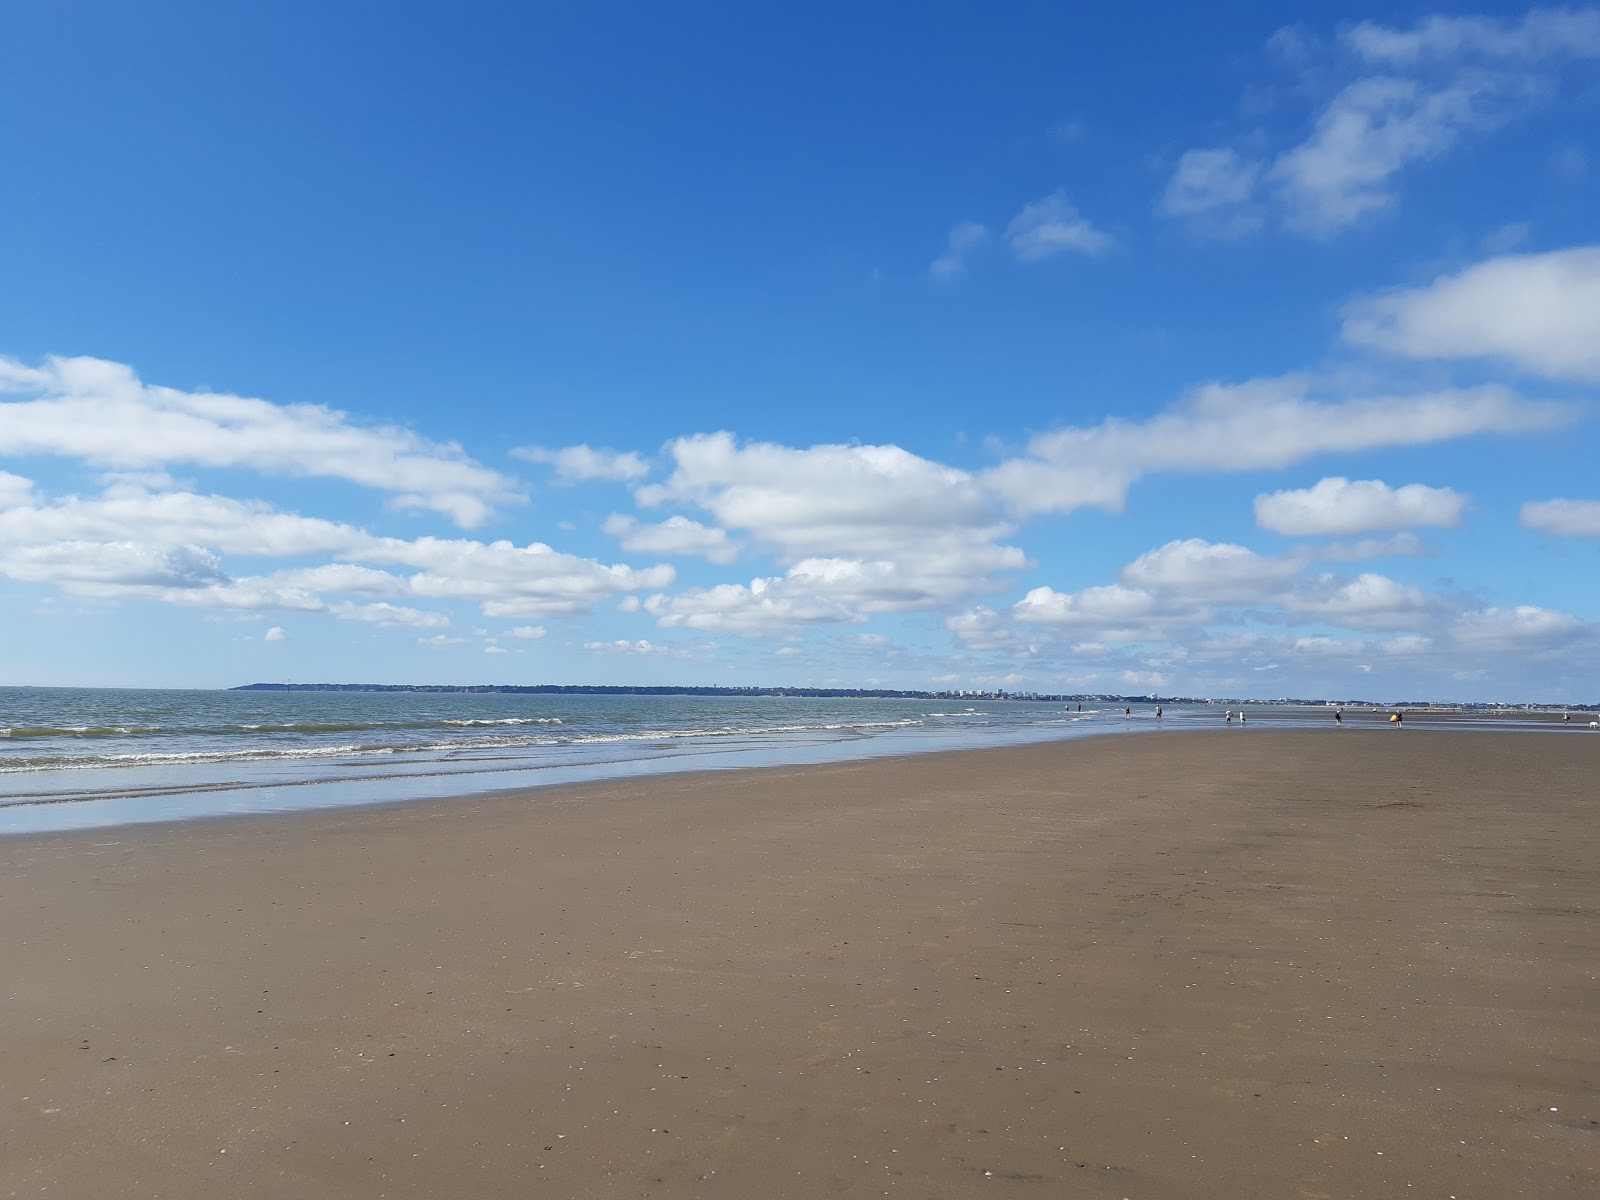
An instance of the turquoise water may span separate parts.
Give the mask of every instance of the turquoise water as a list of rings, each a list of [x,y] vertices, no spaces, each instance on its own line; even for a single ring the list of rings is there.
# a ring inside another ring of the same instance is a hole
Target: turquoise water
[[[1220,706],[1167,706],[1159,723],[1152,705],[1139,705],[1128,718],[1120,706],[1010,701],[790,697],[529,695],[458,693],[208,691],[98,689],[0,688],[0,834],[369,803],[675,771],[809,763],[1177,728],[1226,728]],[[1332,725],[1324,709],[1277,709],[1252,707],[1249,726]],[[1549,721],[1413,714],[1407,726],[1467,723],[1475,727],[1550,728]],[[1349,710],[1347,726],[1377,722],[1378,717]]]

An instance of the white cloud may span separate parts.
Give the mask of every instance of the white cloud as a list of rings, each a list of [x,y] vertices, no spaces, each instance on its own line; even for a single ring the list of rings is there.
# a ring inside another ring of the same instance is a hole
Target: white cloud
[[[858,622],[866,618],[840,600],[820,594],[813,588],[786,586],[785,578],[756,578],[748,584],[724,584],[702,589],[692,589],[674,596],[654,595],[643,606],[662,628],[680,628],[735,633],[743,636],[767,638],[785,636],[800,626]]]
[[[1064,191],[1059,191],[1027,205],[1007,226],[1005,236],[1015,255],[1023,262],[1039,261],[1063,252],[1074,252],[1095,255],[1106,253],[1115,246],[1115,239],[1092,225],[1069,201]]]
[[[85,594],[111,595],[120,590],[177,589],[204,589],[225,580],[216,555],[202,547],[193,545],[159,547],[125,541],[101,543],[63,541],[13,548],[0,554],[0,571],[13,578],[30,582],[51,582]]]
[[[1521,509],[1520,522],[1522,527],[1557,536],[1600,537],[1600,500],[1551,499],[1546,501],[1525,503]]]
[[[633,591],[664,587],[676,577],[669,565],[636,569],[560,553],[538,542],[521,548],[505,541],[486,543],[468,539],[375,537],[353,526],[280,512],[263,503],[181,492],[154,494],[120,483],[100,498],[68,497],[52,504],[23,496],[23,503],[0,510],[0,573],[31,582],[51,582],[86,595],[142,594],[171,603],[332,611],[322,593],[368,596],[409,595],[479,601],[487,615],[540,617],[585,614],[600,602]],[[287,568],[267,575],[232,581],[221,567],[222,554],[266,558],[300,558],[333,554],[339,561]],[[411,568],[408,575],[375,568],[373,563]]]
[[[270,578],[275,584],[312,591],[375,596],[402,594],[410,588],[407,578],[376,569],[340,562],[305,568],[292,568],[274,572]]]
[[[504,636],[527,640],[539,639],[547,636],[547,630],[542,626],[517,626],[504,631]]]
[[[611,514],[602,525],[606,533],[617,538],[625,552],[658,555],[696,555],[714,563],[727,564],[737,558],[740,548],[737,543],[729,539],[726,531],[705,526],[682,516],[673,516],[658,524],[643,525],[633,518],[622,514]]]
[[[287,636],[284,630],[281,626],[273,626],[266,630],[264,636],[264,640],[270,642],[277,642],[286,640]]]
[[[1394,530],[1417,525],[1451,527],[1458,525],[1469,498],[1451,489],[1414,484],[1393,488],[1379,480],[1352,480],[1342,477],[1326,477],[1308,489],[1289,490],[1256,496],[1254,503],[1257,525],[1290,536],[1347,535]]]
[[[1069,428],[1037,436],[1029,444],[1029,457],[1010,460],[987,472],[982,481],[1021,514],[1070,511],[1088,505],[1121,512],[1130,485],[1154,471],[1225,471],[1284,467],[1319,454],[1431,443],[1481,433],[1508,433],[1550,428],[1574,420],[1575,410],[1565,405],[1527,401],[1507,388],[1492,386],[1409,395],[1323,401],[1311,397],[1312,384],[1306,377],[1292,376],[1233,385],[1208,384],[1163,412],[1140,422],[1111,417],[1097,426]]]
[[[1246,157],[1227,146],[1190,150],[1181,157],[1159,208],[1163,215],[1196,219],[1220,230],[1237,232],[1258,223],[1262,205],[1269,203],[1289,228],[1317,236],[1327,236],[1395,205],[1396,183],[1406,169],[1444,155],[1468,136],[1497,128],[1556,92],[1563,62],[1600,56],[1600,18],[1595,11],[1535,10],[1518,20],[1430,16],[1406,30],[1365,22],[1343,29],[1338,44],[1344,55],[1298,29],[1280,30],[1267,44],[1298,75],[1302,91],[1322,91],[1329,77],[1344,81],[1315,113],[1308,137],[1274,154]]]
[[[1309,140],[1278,157],[1268,176],[1281,189],[1291,228],[1323,235],[1354,224],[1370,213],[1389,207],[1396,197],[1388,182],[1407,165],[1440,155],[1470,129],[1489,126],[1497,120],[1492,103],[1508,85],[1480,78],[1432,89],[1416,81],[1390,77],[1358,79],[1337,95],[1319,117]]]
[[[1145,589],[1113,584],[1086,588],[1076,593],[1061,593],[1045,585],[1032,589],[1013,607],[1018,620],[1061,626],[1086,627],[1109,630],[1144,624],[1148,618],[1157,615],[1157,603],[1153,593]]]
[[[879,552],[902,547],[909,535],[938,536],[947,529],[986,530],[1001,523],[991,501],[969,473],[915,456],[896,446],[823,445],[800,450],[768,443],[738,445],[732,434],[721,432],[677,439],[666,447],[677,467],[664,485],[640,489],[639,501],[650,506],[668,499],[685,500],[713,512],[722,528],[741,529],[789,554],[838,551]]]
[[[0,470],[0,510],[27,505],[33,501],[33,482],[27,478]]]
[[[461,599],[478,601],[485,616],[514,618],[580,615],[591,611],[596,603],[622,593],[670,585],[676,575],[668,565],[637,569],[622,564],[608,565],[556,551],[541,542],[518,546],[506,540],[487,543],[463,539],[422,538],[410,541],[377,537],[363,546],[359,555],[364,561],[398,563],[420,569],[410,579],[411,594],[439,599]]]
[[[598,480],[632,482],[641,479],[649,473],[649,464],[637,453],[592,448],[584,444],[558,449],[551,449],[535,446],[513,448],[510,453],[527,461],[551,465],[559,479],[566,482]]]
[[[1357,562],[1386,557],[1411,557],[1429,554],[1429,549],[1415,534],[1401,531],[1386,538],[1366,538],[1351,542],[1330,542],[1314,548],[1302,548],[1296,553],[1328,562]]]
[[[328,612],[342,619],[371,623],[386,628],[402,627],[423,628],[444,628],[450,625],[449,619],[441,614],[380,602],[361,604],[343,602],[329,606]]]
[[[1434,15],[1423,18],[1412,30],[1400,30],[1365,21],[1341,31],[1341,40],[1366,60],[1390,66],[1414,66],[1430,60],[1452,60],[1467,57],[1510,60],[1536,60],[1568,55],[1580,57],[1600,57],[1600,12],[1593,10],[1559,10],[1534,8],[1518,21],[1502,21],[1476,16],[1461,17]]]
[[[897,447],[825,445],[801,450],[762,442],[739,446],[730,434],[720,433],[677,439],[666,448],[677,466],[665,483],[641,489],[637,498],[646,505],[672,500],[706,508],[723,528],[743,531],[789,566],[785,575],[654,599],[648,607],[660,622],[772,636],[787,620],[799,625],[823,622],[860,622],[867,613],[933,609],[996,587],[994,575],[1022,569],[1028,563],[1021,550],[997,541],[1011,532],[993,499],[969,473],[915,456]]]
[[[1342,336],[1350,342],[1416,358],[1502,358],[1531,373],[1555,379],[1600,381],[1600,245],[1544,253],[1502,256],[1475,265],[1455,275],[1439,277],[1426,287],[1393,292],[1354,303],[1347,310]]]
[[[1376,573],[1363,573],[1352,580],[1330,575],[1308,582],[1295,592],[1284,597],[1283,606],[1291,614],[1303,617],[1314,617],[1344,628],[1365,629],[1395,629],[1416,628],[1426,623],[1444,608],[1444,602],[1412,585],[1407,585]]]
[[[583,644],[583,650],[598,654],[643,657],[663,657],[684,658],[695,657],[691,648],[672,644],[654,643],[645,639],[631,640],[620,639],[612,641],[590,641]]]
[[[1552,648],[1572,642],[1586,631],[1585,623],[1570,614],[1534,606],[1518,606],[1511,608],[1490,608],[1462,615],[1452,630],[1455,641],[1460,645],[1482,651],[1527,652]]]
[[[1280,591],[1285,583],[1301,569],[1296,562],[1262,557],[1244,546],[1193,539],[1173,541],[1143,554],[1119,572],[1123,581],[1138,588],[1164,588],[1212,600],[1233,603],[1257,603]]]
[[[1161,201],[1160,212],[1168,217],[1193,217],[1225,210],[1238,212],[1253,199],[1262,171],[1261,163],[1244,158],[1231,148],[1192,149],[1182,155]]]
[[[408,430],[392,426],[367,427],[356,424],[347,414],[319,406],[278,404],[226,394],[191,392],[144,384],[127,365],[90,358],[50,358],[38,369],[0,356],[0,393],[21,394],[25,399],[0,401],[0,453],[61,455],[115,470],[160,469],[172,464],[246,468],[274,475],[337,478],[390,493],[396,506],[435,509],[466,528],[485,521],[497,503],[516,497],[507,479],[470,459],[457,445],[431,442]]]
[[[846,635],[842,640],[851,645],[874,649],[888,648],[893,644],[893,640],[888,635],[873,633],[857,633]]]
[[[950,280],[963,273],[969,256],[989,239],[989,231],[984,225],[971,221],[959,223],[949,231],[945,252],[930,265],[930,275],[937,280]]]
[[[267,504],[184,492],[154,494],[121,485],[96,498],[67,497],[51,504],[35,501],[0,510],[0,545],[31,542],[136,540],[154,544],[196,543],[227,553],[279,557],[347,551],[361,544],[367,536],[353,526],[277,511]]]

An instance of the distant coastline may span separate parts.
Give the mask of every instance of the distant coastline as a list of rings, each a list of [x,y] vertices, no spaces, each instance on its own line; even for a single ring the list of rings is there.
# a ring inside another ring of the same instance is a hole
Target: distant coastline
[[[923,690],[753,686],[499,684],[483,685],[258,682],[227,689],[235,691],[369,692],[561,695],[600,695],[918,699],[946,701],[1001,701],[1184,705],[1270,705],[1275,706],[1376,708],[1450,712],[1543,711],[1600,712],[1600,704],[1465,702],[1411,700],[1278,698],[1198,697],[1156,695],[1070,694],[996,691],[927,691]]]

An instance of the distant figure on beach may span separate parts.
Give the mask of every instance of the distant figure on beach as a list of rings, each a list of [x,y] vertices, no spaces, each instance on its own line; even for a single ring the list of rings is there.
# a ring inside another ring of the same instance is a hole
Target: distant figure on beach
[[[1563,723],[1566,724],[1570,723],[1570,713],[1565,713],[1563,716]]]
[[[1398,725],[1403,723],[1403,717],[1399,710],[1390,715],[1390,723]]]
[[[1342,708],[1336,709],[1334,716],[1336,726],[1342,726],[1343,715]]]
[[[1162,719],[1163,713],[1162,707],[1158,705],[1155,711],[1155,716],[1158,720]]]
[[[1243,726],[1246,722],[1246,715],[1244,711],[1240,710],[1238,714],[1240,723]]]
[[[1083,710],[1083,706],[1081,702],[1077,706],[1077,712],[1081,713]]]
[[[1125,709],[1125,718],[1131,718],[1131,707]]]
[[[1225,712],[1225,720],[1227,724],[1231,725],[1233,717],[1233,713],[1231,709]]]

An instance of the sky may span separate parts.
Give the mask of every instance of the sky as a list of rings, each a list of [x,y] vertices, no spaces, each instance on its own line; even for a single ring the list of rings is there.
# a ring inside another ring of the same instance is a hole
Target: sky
[[[0,24],[0,685],[227,687],[254,681],[824,686],[1327,699],[1600,702],[1600,8],[1350,4],[750,3],[208,3],[9,0]]]

